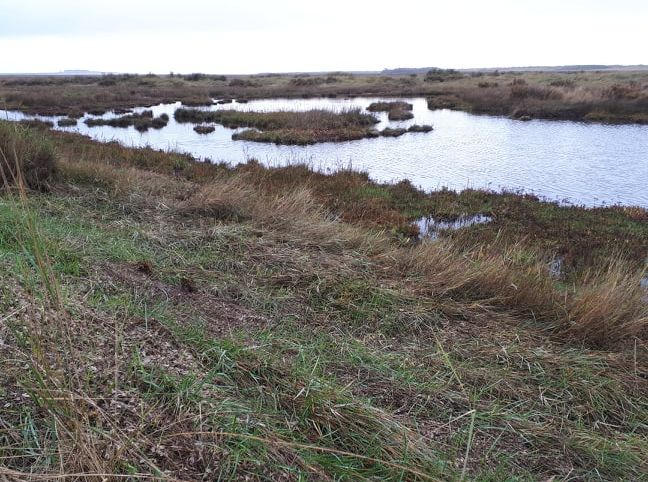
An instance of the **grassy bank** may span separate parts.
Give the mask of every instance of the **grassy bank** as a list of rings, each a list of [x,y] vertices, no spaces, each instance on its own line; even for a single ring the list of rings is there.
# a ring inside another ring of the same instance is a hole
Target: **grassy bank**
[[[212,99],[253,99],[279,97],[301,98],[324,96],[336,97],[375,96],[397,97],[428,96],[432,108],[456,108],[475,112],[524,118],[529,117],[610,122],[646,123],[648,113],[647,95],[648,72],[529,72],[525,73],[475,72],[470,74],[451,71],[434,71],[428,74],[408,75],[356,75],[345,73],[333,73],[325,75],[283,75],[229,76],[197,74],[193,76],[120,75],[101,77],[0,77],[0,105],[33,113],[70,115],[76,117],[87,111],[96,112],[153,105],[163,102],[181,101],[186,105],[209,105]]]
[[[621,83],[595,85],[588,87],[581,85],[576,76],[570,78],[551,80],[547,82],[530,82],[522,76],[503,82],[481,82],[474,86],[457,85],[445,92],[436,93],[427,100],[430,109],[449,108],[487,114],[508,116],[516,119],[527,120],[535,118],[601,122],[608,123],[648,123],[648,93],[647,84],[636,81]]]
[[[6,188],[0,199],[0,388],[0,477],[12,480],[131,478],[157,480],[544,480],[557,478],[641,480],[648,450],[647,313],[636,281],[637,271],[619,258],[638,259],[636,253],[600,248],[607,268],[590,273],[575,268],[571,282],[564,284],[551,278],[535,249],[564,235],[537,227],[537,238],[518,236],[523,228],[481,225],[435,242],[415,243],[402,229],[412,219],[425,214],[452,217],[458,213],[483,212],[521,223],[528,213],[578,229],[596,219],[620,237],[646,228],[645,211],[567,209],[525,197],[475,192],[425,194],[406,183],[379,186],[360,173],[342,171],[328,177],[299,166],[269,170],[253,162],[235,167],[195,163],[185,156],[97,143],[75,134],[27,131],[16,133],[23,145],[36,147],[47,141],[57,155],[57,170],[44,193]]]
[[[271,142],[279,144],[293,144],[302,145],[320,142],[335,142],[362,139],[371,136],[373,131],[372,126],[378,122],[376,118],[371,115],[361,113],[359,109],[337,112],[322,110],[314,110],[299,112],[288,111],[266,112],[249,112],[230,110],[205,111],[201,110],[180,108],[175,111],[174,117],[177,122],[205,123],[218,123],[230,128],[249,127],[254,128],[234,134],[232,138],[260,142]]]

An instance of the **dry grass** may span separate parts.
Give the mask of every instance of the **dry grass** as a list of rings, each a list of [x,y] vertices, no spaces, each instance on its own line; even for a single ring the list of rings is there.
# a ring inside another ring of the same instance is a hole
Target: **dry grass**
[[[17,185],[20,181],[25,183],[31,189],[46,189],[56,170],[56,156],[52,144],[46,137],[34,130],[26,129],[21,126],[5,122],[0,122],[0,173],[2,182],[5,187]]]
[[[567,78],[538,82],[534,78],[531,82],[519,77],[506,84],[501,83],[488,85],[477,89],[472,85],[455,85],[446,92],[430,97],[428,103],[430,108],[453,108],[480,113],[509,116],[515,118],[532,118],[611,122],[648,123],[648,91],[639,84],[631,82],[622,84],[590,83],[579,84],[575,79]]]
[[[317,174],[301,166],[272,171],[253,163],[236,168],[199,165],[182,156],[99,144],[76,136],[50,134],[61,150],[60,172],[48,194],[21,192],[0,202],[0,341],[0,478],[11,480],[217,480],[480,480],[573,478],[615,480],[641,480],[648,440],[646,424],[646,315],[632,280],[634,268],[611,259],[608,269],[585,276],[568,288],[550,277],[542,253],[532,253],[526,244],[483,245],[477,250],[453,239],[420,243],[394,238],[386,227],[359,221],[369,194],[391,192],[416,198],[416,191],[404,184],[385,191],[358,173]],[[374,203],[375,212],[385,216],[394,205]],[[332,211],[343,212],[355,222],[344,222]]]
[[[67,114],[77,118],[82,112],[130,108],[180,100],[187,105],[207,105],[211,98],[229,99],[236,98],[250,99],[280,97],[300,98],[304,97],[375,96],[398,97],[427,96],[433,108],[457,108],[498,115],[508,115],[614,122],[647,122],[646,88],[648,75],[644,72],[542,72],[508,73],[493,72],[470,74],[447,71],[433,71],[429,76],[369,75],[336,74],[325,76],[294,77],[288,75],[239,76],[223,81],[221,76],[198,75],[183,78],[178,76],[115,76],[108,85],[102,85],[102,78],[6,78],[0,81],[0,97],[8,108],[43,114]]]
[[[636,283],[640,276],[621,259],[611,261],[607,270],[587,273],[567,306],[569,317],[563,331],[568,337],[602,346],[609,346],[620,343],[627,343],[633,339],[648,340],[648,305],[645,291]]]
[[[218,123],[230,128],[249,127],[255,128],[233,134],[232,138],[236,140],[245,140],[259,142],[269,142],[278,144],[303,145],[319,142],[337,142],[360,139],[370,136],[371,128],[377,121],[372,115],[362,114],[358,108],[341,112],[334,112],[323,110],[315,110],[300,112],[287,111],[267,112],[248,112],[232,110],[205,111],[193,109],[179,108],[174,114],[175,121],[182,122],[204,123],[202,122]]]
[[[397,259],[405,273],[419,273],[423,276],[420,288],[430,296],[444,296],[476,303],[485,307],[503,307],[545,324],[544,328],[560,337],[567,337],[590,345],[610,348],[622,346],[628,347],[635,339],[648,341],[648,306],[645,301],[645,293],[638,284],[639,274],[620,259],[612,259],[608,270],[589,272],[570,287],[562,288],[557,286],[541,256],[530,257],[528,247],[510,246],[503,249],[485,246],[477,251],[465,252],[448,243],[434,242],[388,256],[392,259]]]

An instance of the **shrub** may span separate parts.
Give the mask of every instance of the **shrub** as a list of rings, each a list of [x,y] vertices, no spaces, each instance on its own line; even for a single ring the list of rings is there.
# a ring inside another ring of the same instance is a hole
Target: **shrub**
[[[32,189],[46,190],[56,170],[56,154],[52,144],[40,132],[7,122],[0,122],[0,176],[2,180],[1,188],[17,184],[22,179],[23,184]]]

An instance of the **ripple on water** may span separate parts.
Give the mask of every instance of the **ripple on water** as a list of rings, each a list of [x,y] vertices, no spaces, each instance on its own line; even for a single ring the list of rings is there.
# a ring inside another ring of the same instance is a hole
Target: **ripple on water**
[[[374,180],[386,182],[408,179],[427,191],[441,188],[462,189],[467,187],[532,192],[545,198],[592,206],[615,204],[648,207],[648,126],[588,124],[568,121],[541,121],[522,122],[501,117],[481,116],[450,110],[428,110],[425,98],[401,99],[412,104],[414,118],[406,121],[389,121],[386,113],[378,113],[379,123],[376,128],[406,128],[414,124],[435,126],[431,133],[411,133],[395,138],[380,138],[338,143],[324,143],[308,146],[285,146],[232,140],[233,130],[218,125],[213,133],[202,135],[193,131],[193,125],[176,123],[172,116],[181,103],[163,104],[150,108],[156,116],[166,113],[172,119],[164,129],[139,133],[134,128],[120,129],[107,126],[90,128],[83,122],[89,115],[79,120],[78,126],[54,128],[81,133],[102,141],[115,140],[127,146],[172,149],[190,153],[198,158],[237,163],[253,158],[268,165],[305,162],[324,171],[348,166],[367,171]],[[269,99],[200,107],[208,110],[231,109],[256,111],[367,108],[372,102],[395,100],[390,98],[367,98],[346,99]],[[60,117],[25,116],[19,112],[0,111],[0,118],[16,120],[27,117],[55,121]],[[116,115],[109,111],[103,118]]]

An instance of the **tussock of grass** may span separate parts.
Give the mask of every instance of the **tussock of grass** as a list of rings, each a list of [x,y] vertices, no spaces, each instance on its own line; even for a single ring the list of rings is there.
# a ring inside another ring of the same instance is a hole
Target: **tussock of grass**
[[[195,126],[193,130],[199,134],[208,134],[215,131],[215,127],[214,126],[206,125],[198,125],[200,126]]]
[[[401,101],[394,101],[390,102],[375,102],[370,104],[367,108],[368,111],[373,112],[390,112],[395,110],[400,111],[410,111],[413,109],[413,105],[407,102]]]
[[[114,118],[105,119],[99,118],[89,118],[84,121],[89,127],[102,126],[125,128],[133,125],[137,131],[143,132],[147,131],[149,128],[160,129],[164,127],[168,124],[169,118],[167,114],[162,114],[158,117],[154,117],[152,111],[146,110],[136,114],[130,114]]]
[[[409,131],[407,130],[409,129],[401,128],[393,128],[387,127],[380,131],[380,135],[384,137],[399,137]]]
[[[412,132],[423,133],[431,132],[433,130],[433,126],[429,125],[420,125],[416,124],[414,125],[413,125],[408,128],[408,132]]]
[[[405,120],[412,119],[414,116],[412,112],[413,106],[412,104],[402,101],[393,101],[391,102],[374,102],[368,106],[367,110],[371,112],[379,112],[381,111],[388,112],[388,120]]]
[[[56,170],[56,154],[53,146],[49,139],[37,132],[8,122],[0,122],[0,173],[3,187],[14,186],[23,181],[27,187],[34,189],[46,189]]]
[[[388,115],[388,119],[390,120],[394,120],[398,121],[407,120],[414,118],[414,116],[412,112],[405,110],[391,110]]]
[[[280,112],[248,112],[229,110],[205,111],[181,108],[176,110],[174,117],[178,122],[192,122],[196,123],[207,122],[218,123],[230,128],[249,127],[255,128],[233,134],[232,138],[236,140],[245,140],[259,142],[270,142],[280,144],[296,144],[301,145],[319,142],[336,142],[361,139],[368,136],[369,127],[378,122],[373,116],[361,113],[359,109],[337,112],[322,110],[316,110],[301,112],[284,111]]]
[[[78,122],[77,119],[69,118],[58,119],[57,125],[60,127],[67,127],[76,126]]]

